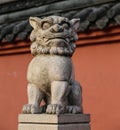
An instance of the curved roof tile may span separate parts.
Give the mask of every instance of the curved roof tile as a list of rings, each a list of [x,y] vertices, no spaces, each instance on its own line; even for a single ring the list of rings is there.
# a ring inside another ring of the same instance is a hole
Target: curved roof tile
[[[62,16],[67,17],[70,19],[75,18],[79,18],[81,19],[81,23],[80,26],[79,31],[84,31],[91,28],[96,28],[103,29],[108,25],[111,23],[116,23],[120,25],[120,2],[112,2],[104,4],[97,6],[89,7],[81,9],[82,8],[72,9],[68,11],[61,10],[63,11],[58,12],[54,12],[50,14],[53,15],[58,15]],[[29,35],[32,29],[28,22],[28,18],[27,16],[24,20],[16,21],[9,23],[5,24],[1,24],[0,27],[0,41],[6,41],[10,42],[16,39],[17,38],[21,40],[25,40]],[[41,15],[40,14],[36,15],[41,17]],[[31,15],[30,13],[29,15]]]

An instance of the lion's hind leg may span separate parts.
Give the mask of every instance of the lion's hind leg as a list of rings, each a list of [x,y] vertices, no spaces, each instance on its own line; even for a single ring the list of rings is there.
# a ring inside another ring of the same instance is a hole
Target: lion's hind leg
[[[83,113],[82,102],[82,88],[78,82],[76,81],[74,81],[71,86],[70,88],[71,88],[70,92],[68,96],[68,106],[66,108],[67,113],[74,113],[72,114],[79,113]]]
[[[28,100],[28,104],[24,105],[22,111],[23,113],[28,114],[32,113],[33,114],[38,113],[42,113],[42,108],[40,107],[40,103],[42,100],[44,96],[44,93],[41,91],[40,90],[38,86],[34,84],[30,83],[29,83],[27,87]]]

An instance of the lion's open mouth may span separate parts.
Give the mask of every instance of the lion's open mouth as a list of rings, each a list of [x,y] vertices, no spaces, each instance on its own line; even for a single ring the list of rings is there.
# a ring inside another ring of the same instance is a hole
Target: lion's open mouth
[[[63,47],[66,47],[67,43],[68,42],[64,39],[62,38],[56,38],[52,39],[49,39],[47,43],[49,46]]]
[[[65,38],[61,37],[47,38],[44,37],[44,43],[47,45],[51,46],[64,47],[66,46],[67,40]]]
[[[44,43],[48,45],[49,43],[50,45],[51,41],[55,43],[56,41],[56,44],[62,43],[66,44],[70,42],[70,38],[68,33],[62,32],[64,33],[55,33],[57,34],[50,33],[46,34],[48,35],[43,35]],[[65,46],[65,45],[64,44],[64,46]]]
[[[66,41],[66,39],[62,37],[58,37],[50,38],[43,37],[44,41],[47,42],[51,40],[58,39],[58,40],[62,40]]]

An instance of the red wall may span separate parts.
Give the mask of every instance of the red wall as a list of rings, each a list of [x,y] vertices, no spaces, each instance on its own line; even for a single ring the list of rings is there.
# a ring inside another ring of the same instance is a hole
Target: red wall
[[[83,104],[85,113],[90,113],[91,115],[91,124],[92,130],[120,130],[120,105],[119,101],[120,97],[120,44],[104,44],[106,45],[87,46],[89,47],[78,48],[75,53],[73,57],[73,61],[75,66],[76,78],[79,82],[80,81],[83,88]]]
[[[24,104],[27,102],[26,87],[27,86],[26,77],[27,66],[31,58],[31,55],[27,54],[20,54],[22,55],[5,56],[1,56],[0,59],[0,130],[17,130],[17,121],[18,115],[21,111],[23,103]]]
[[[72,58],[74,63],[76,75],[76,79],[81,83],[83,90],[83,101],[84,113],[91,113],[91,124],[92,130],[120,130],[120,105],[119,101],[120,95],[120,68],[120,46],[119,42],[112,41],[112,43],[106,44],[98,44],[83,46],[78,46],[75,53]],[[29,54],[19,54],[15,55],[8,55],[0,57],[0,130],[17,130],[18,120],[17,122],[18,115],[21,111],[22,107],[27,101],[26,86],[27,86],[26,75],[27,67],[29,62],[33,57]],[[117,33],[113,39],[117,41],[118,35],[116,39]],[[82,40],[87,40],[84,38],[80,41],[83,42]],[[96,35],[94,32],[95,38],[96,40]],[[107,35],[106,40],[104,36],[104,39],[107,41]],[[100,37],[99,41],[102,38]],[[89,40],[85,42],[91,41]],[[90,39],[94,40],[93,38]]]

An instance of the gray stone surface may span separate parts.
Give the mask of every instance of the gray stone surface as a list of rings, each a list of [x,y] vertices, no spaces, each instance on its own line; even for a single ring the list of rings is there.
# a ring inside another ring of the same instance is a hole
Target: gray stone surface
[[[90,125],[88,124],[67,124],[59,125],[45,124],[19,124],[18,130],[90,130]]]
[[[69,123],[89,123],[90,121],[90,115],[88,114],[61,114],[58,116],[54,114],[53,115],[49,114],[19,114],[18,121],[21,123],[44,123],[48,124],[46,123],[51,124],[49,123],[54,124]]]
[[[58,116],[54,114],[55,115],[47,114],[21,114],[20,113],[18,121],[19,120],[18,130],[90,130],[90,123],[89,125],[90,119],[90,115],[88,114],[61,114]]]

